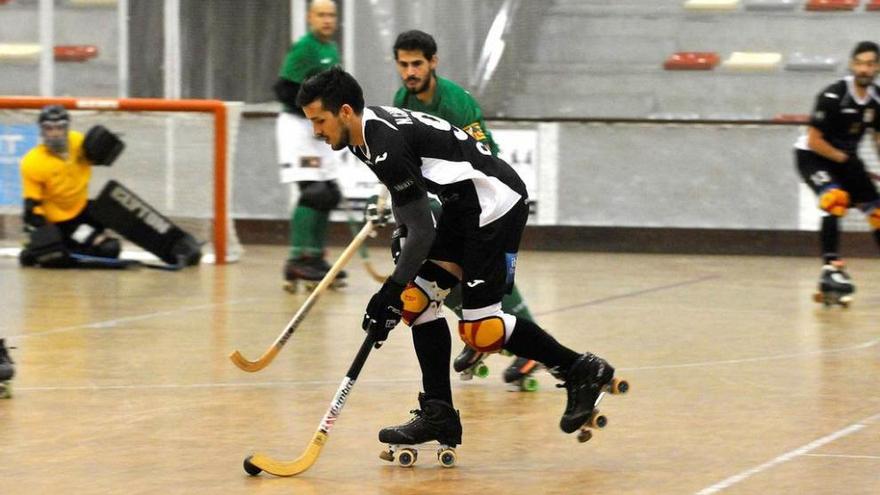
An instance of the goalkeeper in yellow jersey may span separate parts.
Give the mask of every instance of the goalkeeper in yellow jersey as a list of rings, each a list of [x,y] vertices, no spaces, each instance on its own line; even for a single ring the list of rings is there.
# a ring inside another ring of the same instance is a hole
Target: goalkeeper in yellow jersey
[[[38,117],[42,142],[23,156],[20,168],[24,201],[23,223],[30,240],[20,254],[20,261],[23,266],[71,267],[70,253],[107,258],[118,258],[120,251],[120,241],[104,234],[104,225],[93,217],[88,196],[88,187],[93,165],[111,165],[125,146],[116,135],[99,125],[92,127],[86,135],[70,129],[70,115],[61,105],[50,105],[43,108]]]

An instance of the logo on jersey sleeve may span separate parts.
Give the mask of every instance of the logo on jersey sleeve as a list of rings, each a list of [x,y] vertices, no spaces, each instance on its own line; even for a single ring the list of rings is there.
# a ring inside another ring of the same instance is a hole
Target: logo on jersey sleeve
[[[380,155],[376,157],[373,163],[374,165],[378,165],[381,162],[387,159],[389,153],[385,152]]]
[[[392,187],[395,191],[400,192],[405,190],[414,185],[414,183],[413,179],[409,178],[400,183],[396,184],[395,183]]]

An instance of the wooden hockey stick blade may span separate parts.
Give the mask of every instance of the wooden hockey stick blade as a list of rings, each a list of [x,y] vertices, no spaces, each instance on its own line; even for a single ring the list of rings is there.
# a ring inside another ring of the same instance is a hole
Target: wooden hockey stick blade
[[[303,472],[311,467],[316,461],[327,440],[329,433],[339,416],[362,368],[374,344],[368,334],[364,340],[345,377],[342,381],[314,436],[304,452],[297,459],[288,462],[275,460],[264,454],[253,454],[244,460],[244,468],[249,475],[256,476],[262,471],[278,476],[293,476]]]
[[[384,283],[388,277],[387,275],[383,275],[376,271],[369,260],[365,259],[364,258],[363,263],[366,270],[369,274],[375,281],[380,283]]]
[[[229,355],[230,359],[236,366],[245,371],[252,372],[260,371],[272,362],[281,349],[299,326],[317,300],[327,289],[335,279],[337,275],[350,259],[373,230],[372,222],[367,222],[343,252],[324,277],[307,299],[272,345],[261,357],[254,361],[249,360],[236,350]]]
[[[266,455],[258,453],[248,457],[244,460],[245,469],[250,473],[254,472],[258,474],[257,470],[248,468],[248,464],[255,467],[260,470],[274,475],[283,477],[294,476],[303,472],[310,468],[316,461],[327,439],[328,435],[321,431],[317,431],[306,449],[296,460],[289,462],[275,460]]]

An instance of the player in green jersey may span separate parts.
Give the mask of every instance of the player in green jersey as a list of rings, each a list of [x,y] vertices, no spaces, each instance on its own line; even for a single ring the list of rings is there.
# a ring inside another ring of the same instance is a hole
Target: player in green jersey
[[[493,155],[497,155],[498,147],[484,121],[481,108],[471,94],[454,82],[436,75],[438,62],[436,42],[430,34],[417,30],[400,33],[393,47],[397,69],[403,84],[394,96],[394,106],[421,112],[440,117],[467,132],[490,149]],[[517,357],[504,372],[504,380],[522,390],[533,390],[537,383],[530,377],[537,365],[534,361]],[[455,370],[462,373],[462,379],[469,379],[473,374],[487,371],[482,365],[484,355],[466,345],[454,362]],[[515,285],[511,292],[502,299],[502,307],[505,312],[533,321],[532,315]],[[461,318],[461,291],[459,286],[445,299],[445,304]],[[440,212],[440,203],[432,199],[432,208],[438,217]]]
[[[331,150],[313,135],[311,125],[295,102],[296,95],[302,82],[311,76],[340,64],[339,50],[332,39],[337,30],[337,6],[332,0],[313,0],[309,6],[308,21],[310,31],[294,43],[287,52],[274,90],[283,107],[276,122],[276,137],[281,183],[292,183],[291,195],[298,198],[292,209],[290,221],[290,252],[283,272],[289,287],[295,288],[294,279],[321,280],[330,268],[323,256],[330,211],[338,205],[342,195],[336,182],[338,164],[344,153]],[[345,279],[345,272],[340,272],[337,280]]]

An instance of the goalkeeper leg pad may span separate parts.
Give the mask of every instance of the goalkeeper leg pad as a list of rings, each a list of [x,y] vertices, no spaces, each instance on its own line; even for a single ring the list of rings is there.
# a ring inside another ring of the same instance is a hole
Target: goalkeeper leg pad
[[[134,193],[118,182],[110,180],[96,198],[91,215],[106,227],[114,230],[127,239],[153,254],[167,264],[185,266],[198,264],[201,257],[200,244],[192,236],[181,229]]]

